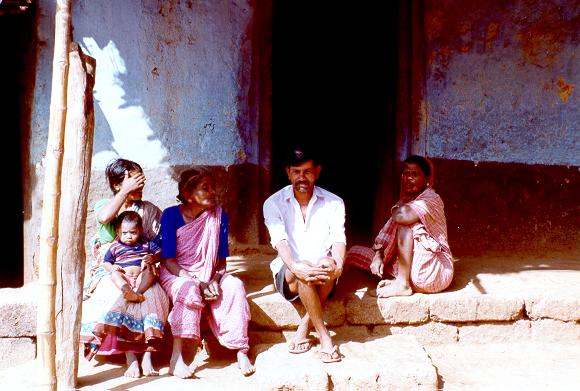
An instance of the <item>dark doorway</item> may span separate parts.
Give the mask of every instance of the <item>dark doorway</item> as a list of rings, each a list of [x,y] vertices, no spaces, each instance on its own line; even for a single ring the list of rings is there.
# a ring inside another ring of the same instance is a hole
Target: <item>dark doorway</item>
[[[395,148],[395,121],[394,108],[397,84],[398,2],[369,2],[364,5],[343,2],[299,2],[287,0],[276,0],[273,7],[272,84],[272,188],[276,190],[288,184],[284,171],[284,152],[288,145],[298,141],[306,141],[320,152],[323,166],[319,185],[340,196],[345,201],[347,217],[346,223],[348,246],[355,244],[370,244],[376,232],[376,224],[373,219],[377,197],[384,197],[379,191],[378,183],[392,176],[386,174],[386,163],[393,160]]]
[[[0,64],[0,73],[2,80],[0,91],[0,98],[2,102],[1,117],[2,140],[4,147],[0,163],[3,169],[2,182],[5,188],[3,196],[4,202],[4,214],[3,223],[5,227],[3,237],[5,252],[0,281],[0,287],[19,287],[23,285],[24,279],[23,246],[23,224],[24,220],[23,199],[23,175],[27,170],[22,169],[29,159],[25,157],[29,138],[31,104],[34,76],[33,56],[34,8],[25,2],[1,2],[0,11],[0,35],[2,39],[0,49],[3,54]]]

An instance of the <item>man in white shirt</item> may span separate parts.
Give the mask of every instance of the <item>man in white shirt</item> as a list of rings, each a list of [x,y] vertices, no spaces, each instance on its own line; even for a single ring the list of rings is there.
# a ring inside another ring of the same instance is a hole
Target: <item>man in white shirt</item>
[[[320,341],[320,357],[323,362],[335,362],[341,360],[341,355],[333,342],[322,318],[322,306],[335,287],[337,279],[342,274],[346,245],[345,228],[345,206],[341,198],[315,185],[321,171],[321,167],[315,158],[304,148],[298,147],[293,149],[287,161],[286,172],[291,184],[276,192],[265,201],[263,208],[265,223],[269,231],[272,246],[278,251],[278,256],[270,265],[274,278],[274,284],[279,293],[291,302],[299,297],[306,310],[306,314],[301,320],[294,338],[289,347],[290,353],[303,353],[311,349],[312,343],[309,337],[310,321],[318,333]]]

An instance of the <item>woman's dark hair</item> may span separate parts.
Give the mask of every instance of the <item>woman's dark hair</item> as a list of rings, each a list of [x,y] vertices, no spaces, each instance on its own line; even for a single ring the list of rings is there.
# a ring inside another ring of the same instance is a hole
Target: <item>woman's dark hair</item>
[[[114,221],[114,225],[116,232],[120,229],[123,222],[127,222],[135,224],[142,229],[143,225],[141,216],[135,211],[133,211],[127,210],[129,211],[125,211],[118,215]]]
[[[197,186],[203,177],[210,176],[209,172],[203,169],[197,169],[193,168],[185,171],[181,173],[178,185],[178,194],[176,197],[180,202],[185,203],[186,201],[184,195],[185,192],[189,192]]]
[[[404,162],[405,164],[409,163],[413,163],[418,165],[421,169],[427,178],[431,175],[431,167],[427,159],[421,156],[417,155],[410,155]]]
[[[115,186],[121,184],[124,179],[126,171],[130,172],[135,171],[143,172],[141,167],[138,163],[125,159],[119,158],[110,162],[107,166],[105,171],[111,190],[116,194]]]
[[[308,161],[313,161],[313,164],[316,166],[320,164],[317,156],[315,156],[311,149],[303,145],[298,145],[291,148],[287,151],[286,163],[286,167],[299,166],[304,163]]]

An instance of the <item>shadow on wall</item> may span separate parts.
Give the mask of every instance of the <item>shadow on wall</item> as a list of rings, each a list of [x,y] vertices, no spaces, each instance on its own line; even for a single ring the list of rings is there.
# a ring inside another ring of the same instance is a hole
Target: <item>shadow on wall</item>
[[[579,168],[574,166],[553,166],[487,162],[479,163],[453,160],[433,159],[437,174],[436,182],[434,187],[444,201],[447,220],[450,246],[453,254],[460,257],[466,255],[515,254],[530,254],[544,256],[557,253],[580,254],[580,173]]]
[[[226,168],[221,166],[176,166],[171,168],[172,177],[177,184],[182,172],[192,167],[205,169],[212,175],[216,183],[217,199],[228,214],[230,237],[230,248],[236,244],[257,244],[264,243],[260,238],[267,237],[266,227],[263,222],[262,205],[265,199],[261,194],[258,184],[261,176],[265,175],[264,168],[251,164],[246,163],[238,165],[230,166]]]

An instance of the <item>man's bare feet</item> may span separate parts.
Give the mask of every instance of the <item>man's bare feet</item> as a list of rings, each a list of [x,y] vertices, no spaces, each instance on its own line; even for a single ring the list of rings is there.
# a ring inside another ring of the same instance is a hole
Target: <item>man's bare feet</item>
[[[155,376],[159,376],[159,372],[158,371],[154,369],[151,358],[151,352],[145,352],[142,359],[141,366],[143,374],[143,376],[148,377]]]
[[[252,364],[249,359],[249,358],[246,353],[239,351],[237,353],[237,357],[238,365],[241,371],[244,376],[249,376],[256,372],[256,368]]]
[[[197,368],[193,362],[191,365],[186,365],[181,356],[176,358],[172,357],[170,361],[169,371],[168,372],[169,374],[183,379],[187,379],[193,377],[194,373]]]
[[[126,377],[135,378],[140,378],[141,376],[139,365],[137,358],[135,354],[131,352],[126,352],[128,353],[125,353],[127,364],[128,369],[124,372],[124,376]]]
[[[376,291],[377,297],[382,298],[392,297],[397,296],[408,296],[412,295],[413,291],[411,287],[405,285],[400,283],[401,282],[396,281],[382,280],[378,285]]]
[[[123,291],[123,296],[127,301],[132,302],[143,302],[145,299],[143,295],[136,292],[130,289]]]

